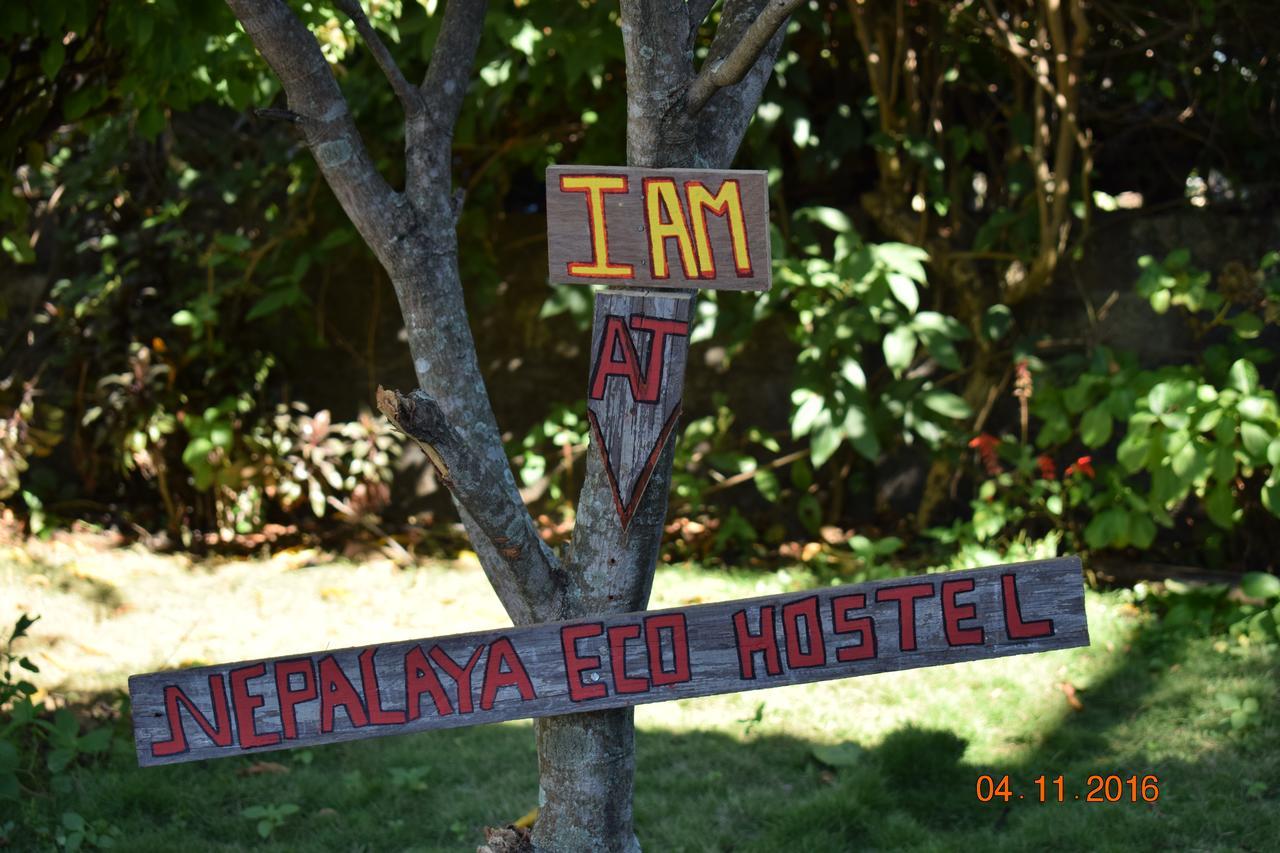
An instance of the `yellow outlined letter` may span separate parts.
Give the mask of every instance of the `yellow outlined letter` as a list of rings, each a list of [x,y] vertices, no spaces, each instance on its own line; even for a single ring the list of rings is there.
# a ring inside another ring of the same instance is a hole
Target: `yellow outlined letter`
[[[701,182],[686,182],[685,186],[694,233],[700,277],[709,279],[716,276],[715,263],[708,234],[707,215],[727,216],[729,233],[736,273],[740,277],[750,277],[753,271],[750,258],[741,197],[738,181],[734,179],[725,179],[714,197]]]
[[[568,262],[567,269],[568,275],[609,279],[620,278],[627,279],[634,278],[634,267],[630,264],[610,264],[608,254],[608,238],[606,214],[603,201],[604,193],[628,193],[628,178],[624,175],[560,175],[560,188],[562,192],[585,192],[591,239],[592,257],[590,262]]]
[[[674,180],[670,178],[645,178],[643,183],[644,191],[646,227],[650,241],[651,275],[657,279],[669,278],[669,263],[666,248],[666,240],[673,238],[677,240],[682,265],[686,278],[697,278],[699,267],[684,211]]]

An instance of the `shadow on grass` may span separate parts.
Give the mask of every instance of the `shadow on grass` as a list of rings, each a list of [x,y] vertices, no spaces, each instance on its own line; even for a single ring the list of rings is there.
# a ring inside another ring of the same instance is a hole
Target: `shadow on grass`
[[[1208,639],[1190,640],[1157,630],[1139,634],[1108,676],[1086,693],[1084,709],[1049,728],[1014,761],[997,765],[964,761],[968,743],[949,730],[907,726],[894,731],[847,766],[825,775],[812,762],[803,770],[803,748],[779,742],[762,745],[808,783],[808,789],[782,788],[772,802],[759,798],[759,811],[741,810],[736,816],[738,841],[728,825],[699,844],[673,839],[654,849],[759,851],[884,849],[943,850],[1280,850],[1280,734],[1275,707],[1280,671],[1272,655],[1259,667],[1256,660],[1223,662]],[[1260,698],[1261,712],[1237,731],[1218,700],[1218,688]],[[980,774],[1009,779],[1009,796],[979,802],[975,783]],[[1149,803],[1126,781],[1136,775],[1139,787],[1147,774],[1158,778],[1158,795]],[[1095,775],[1121,778],[1120,801],[1107,803],[1105,789],[1088,778]],[[1063,801],[1059,803],[1054,778],[1063,776]],[[1044,803],[1036,778],[1044,776]],[[1102,802],[1089,802],[1094,786]]]
[[[1129,648],[1115,653],[1113,670],[1084,694],[1084,710],[1050,722],[1005,765],[967,762],[968,743],[949,730],[901,727],[833,769],[816,760],[810,740],[781,735],[643,729],[638,733],[637,832],[649,851],[746,851],[1134,849],[1268,850],[1280,843],[1280,747],[1274,704],[1278,674],[1274,657],[1237,658],[1214,652],[1210,640],[1187,640],[1159,631],[1137,635]],[[129,850],[323,850],[328,851],[475,850],[482,826],[513,822],[537,802],[536,756],[529,722],[430,733],[248,758],[138,770],[133,762],[130,737],[123,734],[110,761],[77,771],[72,793],[23,807],[50,815],[71,811],[115,825]],[[1158,776],[1157,802],[1122,802],[1087,803],[1088,775]],[[1236,736],[1215,696],[1218,690],[1257,697],[1262,709]],[[300,806],[264,839],[244,808],[285,804]],[[1009,778],[1010,801],[978,802],[974,783],[980,774]],[[1034,778],[1044,774],[1050,802],[1039,803]],[[1064,776],[1065,802],[1058,803],[1051,779]]]

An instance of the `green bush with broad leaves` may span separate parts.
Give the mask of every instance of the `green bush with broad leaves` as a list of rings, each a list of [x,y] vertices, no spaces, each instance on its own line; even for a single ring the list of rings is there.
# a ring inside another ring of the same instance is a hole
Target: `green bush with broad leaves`
[[[902,243],[865,243],[845,215],[833,208],[805,208],[794,216],[800,251],[778,264],[775,287],[797,321],[790,330],[799,351],[791,424],[792,438],[808,438],[813,466],[821,467],[844,445],[873,462],[884,448],[900,440],[907,444],[919,441],[932,450],[951,440],[958,424],[973,413],[963,399],[944,385],[947,375],[963,367],[956,345],[970,334],[957,320],[935,311],[921,311],[921,290],[927,286],[925,251]],[[835,234],[830,253],[825,252],[809,224],[818,224]]]
[[[1214,527],[1229,533],[1241,523],[1249,506],[1260,506],[1273,516],[1280,516],[1280,413],[1275,392],[1261,383],[1259,367],[1273,361],[1272,351],[1253,342],[1266,327],[1275,325],[1280,304],[1280,280],[1272,272],[1280,257],[1273,253],[1251,271],[1238,264],[1223,271],[1215,287],[1210,275],[1192,266],[1187,252],[1177,251],[1162,263],[1144,256],[1137,288],[1158,314],[1177,309],[1186,321],[1193,340],[1204,352],[1194,363],[1145,369],[1129,354],[1098,346],[1087,359],[1075,358],[1040,367],[1029,409],[1040,426],[1034,443],[1041,452],[1053,452],[1076,440],[1093,453],[1098,476],[1068,501],[1054,505],[1061,513],[1074,507],[1087,516],[1082,543],[1090,548],[1151,547],[1160,526],[1172,530],[1178,517],[1202,513]]]
[[[17,802],[39,794],[69,792],[72,784],[68,773],[76,765],[106,752],[112,741],[112,729],[104,726],[85,730],[77,716],[69,709],[61,708],[50,714],[36,701],[37,689],[25,676],[39,671],[36,665],[15,647],[27,638],[30,627],[39,619],[23,614],[14,625],[0,651],[0,802]]]

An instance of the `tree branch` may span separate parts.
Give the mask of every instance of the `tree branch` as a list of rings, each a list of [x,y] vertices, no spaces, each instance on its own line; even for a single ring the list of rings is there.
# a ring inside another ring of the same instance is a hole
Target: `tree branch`
[[[736,84],[742,80],[751,69],[792,13],[804,0],[770,0],[769,4],[762,10],[727,56],[718,60],[709,59],[691,85],[686,98],[685,109],[690,114],[697,114],[719,89]]]
[[[388,235],[396,233],[394,224],[401,219],[400,199],[378,172],[364,144],[332,72],[315,39],[282,0],[226,0],[259,52],[283,84],[290,110],[299,116],[298,124],[324,176],[338,200],[367,243],[380,255]]]
[[[681,103],[681,114],[695,123],[696,154],[695,159],[702,167],[717,169],[729,168],[750,122],[754,116],[785,36],[785,26],[780,25],[738,83],[717,89],[702,109],[694,115],[685,112]],[[709,63],[728,58],[743,41],[746,34],[775,0],[724,0],[717,27],[704,68],[709,68]]]
[[[421,88],[433,120],[439,128],[446,128],[451,141],[453,129],[462,105],[482,32],[487,0],[449,0],[445,8],[441,29],[434,46],[429,66]]]
[[[421,92],[407,81],[385,44],[377,33],[363,10],[359,0],[335,0],[336,7],[349,16],[355,26],[357,31],[366,43],[402,105],[407,116],[413,116],[425,108]]]
[[[560,586],[553,581],[560,572],[559,562],[539,536],[528,513],[523,507],[493,494],[498,487],[484,457],[474,453],[435,400],[419,389],[405,395],[379,387],[377,394],[377,407],[391,422],[420,446],[462,511],[471,518],[493,545],[506,570],[501,574],[486,566],[486,571],[501,595],[503,585],[514,584],[522,600],[534,604],[543,612],[556,612],[559,608]]]

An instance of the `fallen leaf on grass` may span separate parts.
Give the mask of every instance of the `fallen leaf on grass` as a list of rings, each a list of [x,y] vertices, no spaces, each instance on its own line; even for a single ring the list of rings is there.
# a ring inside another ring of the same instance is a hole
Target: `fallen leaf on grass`
[[[238,776],[244,777],[273,774],[288,774],[291,770],[286,766],[276,762],[261,761],[252,764],[237,771]]]
[[[517,828],[531,828],[536,821],[539,815],[539,808],[535,807],[511,825]]]
[[[1076,688],[1069,682],[1060,682],[1056,685],[1064,694],[1068,703],[1074,711],[1080,712],[1084,710],[1084,706],[1077,694]]]
[[[860,761],[864,753],[863,748],[856,743],[847,742],[830,745],[814,745],[810,751],[812,756],[821,763],[830,767],[837,768],[854,766]]]

